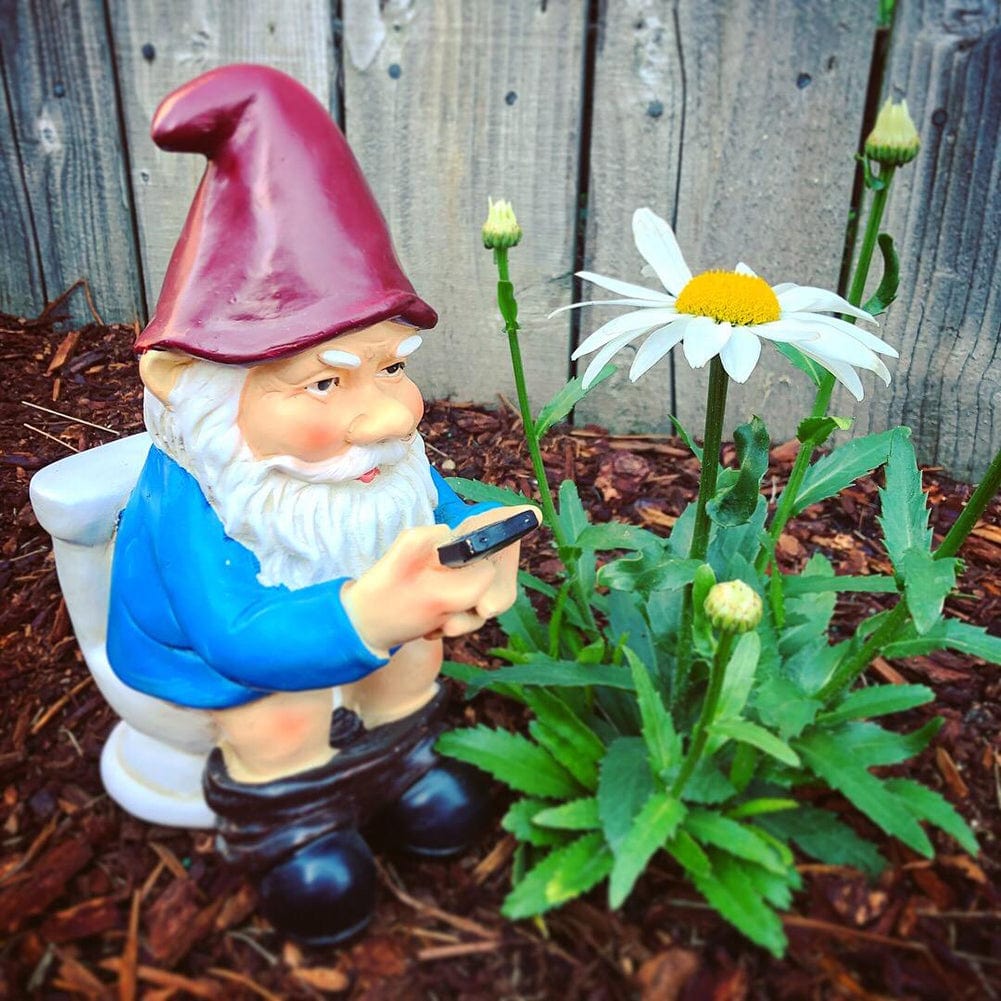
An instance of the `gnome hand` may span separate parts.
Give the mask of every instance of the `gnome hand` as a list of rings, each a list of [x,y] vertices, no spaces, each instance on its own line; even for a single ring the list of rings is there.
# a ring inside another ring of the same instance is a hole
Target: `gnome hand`
[[[436,550],[453,536],[446,526],[410,528],[402,532],[382,558],[356,580],[346,584],[342,592],[343,607],[361,639],[374,651],[384,656],[394,647],[425,636],[458,635],[478,629],[486,619],[479,606],[495,583],[499,567],[489,558],[457,568],[442,567]],[[491,601],[484,612],[493,614]]]

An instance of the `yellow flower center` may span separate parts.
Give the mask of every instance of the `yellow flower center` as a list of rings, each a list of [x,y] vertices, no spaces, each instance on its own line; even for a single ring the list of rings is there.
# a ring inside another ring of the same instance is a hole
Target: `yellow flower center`
[[[729,322],[734,325],[747,326],[775,321],[780,318],[780,306],[776,296],[766,281],[760,277],[731,272],[713,270],[694,276],[682,290],[675,303],[678,313],[709,317],[718,322]]]

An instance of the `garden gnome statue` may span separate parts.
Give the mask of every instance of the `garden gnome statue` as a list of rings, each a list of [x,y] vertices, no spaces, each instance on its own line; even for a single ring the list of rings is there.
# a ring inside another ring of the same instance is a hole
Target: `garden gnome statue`
[[[281,931],[312,945],[335,943],[364,927],[374,908],[374,864],[363,831],[396,848],[435,857],[463,849],[476,833],[485,805],[475,780],[462,765],[435,757],[432,747],[442,725],[441,637],[466,633],[512,604],[519,547],[456,569],[440,565],[436,548],[458,533],[500,520],[513,512],[466,507],[429,465],[417,427],[423,413],[422,397],[404,369],[437,315],[415,292],[396,259],[384,220],[342,134],[306,88],[274,69],[242,64],[208,72],[168,96],[155,114],[151,136],[166,151],[202,153],[209,161],[168,268],[154,317],[136,343],[146,395],[144,418],[155,443],[120,522],[114,556],[108,650],[111,665],[127,685],[176,704],[209,710],[219,733],[204,776],[206,799],[218,817],[218,847],[227,859],[256,871],[263,911]]]

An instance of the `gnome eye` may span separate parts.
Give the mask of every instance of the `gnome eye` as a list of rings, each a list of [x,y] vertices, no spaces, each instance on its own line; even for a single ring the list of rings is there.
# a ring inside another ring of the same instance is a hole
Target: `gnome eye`
[[[329,394],[330,390],[339,384],[339,379],[335,377],[332,377],[319,380],[306,386],[306,391],[315,396],[322,398]]]
[[[406,365],[405,361],[401,360],[390,365],[383,369],[380,374],[386,376],[392,376],[400,373],[405,369]]]

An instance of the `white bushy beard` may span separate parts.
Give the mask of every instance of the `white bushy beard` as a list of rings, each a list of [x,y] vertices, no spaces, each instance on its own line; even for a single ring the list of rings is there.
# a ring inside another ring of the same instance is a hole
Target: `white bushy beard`
[[[410,442],[394,441],[374,446],[353,446],[344,454],[320,463],[307,463],[290,456],[256,459],[245,442],[237,422],[240,397],[248,369],[242,366],[195,361],[183,368],[165,406],[147,390],[144,405],[145,423],[157,445],[195,477],[229,537],[247,547],[260,560],[259,582],[267,586],[283,585],[293,590],[340,577],[357,577],[377,561],[405,528],[433,524],[437,496],[421,437],[415,434]],[[381,472],[371,483],[361,483],[357,477],[378,466]]]

